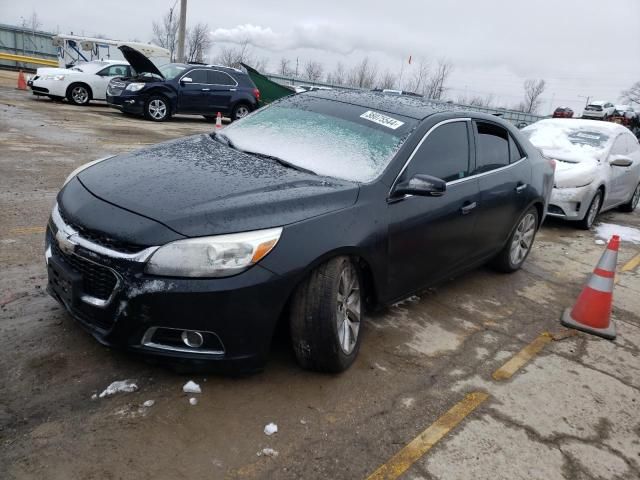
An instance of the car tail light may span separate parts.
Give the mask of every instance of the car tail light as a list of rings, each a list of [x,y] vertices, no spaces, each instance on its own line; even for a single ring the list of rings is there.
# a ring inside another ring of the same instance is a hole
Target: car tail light
[[[260,93],[259,89],[255,88],[254,87],[253,91],[254,96],[256,99],[258,102],[260,99]]]

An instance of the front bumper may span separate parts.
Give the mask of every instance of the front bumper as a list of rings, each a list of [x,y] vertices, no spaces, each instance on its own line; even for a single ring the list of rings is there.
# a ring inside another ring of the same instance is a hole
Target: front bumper
[[[106,96],[106,100],[109,106],[116,108],[127,113],[135,114],[139,115],[143,114],[144,110],[145,98],[141,96],[137,96],[119,95],[115,96],[107,94]]]
[[[579,220],[583,219],[588,209],[591,200],[593,196],[592,187],[591,185],[574,188],[553,188],[547,212],[549,216],[571,220]]]
[[[30,86],[34,94],[39,95],[48,95],[60,97],[65,97],[66,95],[67,82],[63,81],[55,80],[44,80],[40,78],[32,82]]]
[[[102,344],[176,361],[188,361],[192,364],[201,363],[227,371],[248,372],[261,369],[266,361],[272,336],[293,285],[291,281],[257,265],[242,273],[232,277],[213,279],[194,279],[151,276],[144,273],[145,262],[155,250],[155,246],[137,253],[112,255],[106,248],[88,241],[77,234],[68,235],[75,229],[62,220],[56,205],[47,229],[45,249],[49,276],[48,291],[70,314]],[[173,343],[163,343],[162,335],[156,336],[154,332],[185,331],[204,332],[207,343],[199,349]]]

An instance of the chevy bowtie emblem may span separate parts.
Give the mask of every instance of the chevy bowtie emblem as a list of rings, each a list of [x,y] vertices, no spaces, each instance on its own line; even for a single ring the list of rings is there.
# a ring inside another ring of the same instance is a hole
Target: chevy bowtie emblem
[[[63,232],[64,231],[59,230],[55,236],[57,243],[62,252],[66,254],[70,254],[74,253],[77,244],[71,239],[72,238]]]

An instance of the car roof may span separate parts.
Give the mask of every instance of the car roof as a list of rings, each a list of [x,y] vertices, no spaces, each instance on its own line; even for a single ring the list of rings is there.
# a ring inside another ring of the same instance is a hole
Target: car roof
[[[402,95],[390,95],[382,92],[366,91],[334,90],[316,90],[303,94],[325,99],[337,101],[351,104],[412,118],[417,120],[421,120],[431,115],[438,113],[451,111],[468,112],[474,112],[474,110],[450,104],[432,102],[421,97],[408,96]],[[484,114],[478,112],[473,114],[479,118],[493,119],[498,120],[496,116]]]
[[[247,74],[241,70],[235,68],[222,65],[213,64],[191,63],[183,64],[185,63],[173,63],[187,69],[203,69],[220,70],[230,74],[243,75]]]

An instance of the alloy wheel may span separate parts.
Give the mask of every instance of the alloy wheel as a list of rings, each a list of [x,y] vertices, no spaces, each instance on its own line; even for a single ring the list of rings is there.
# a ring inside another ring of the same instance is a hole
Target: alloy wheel
[[[599,191],[594,198],[591,204],[587,213],[587,224],[589,228],[593,225],[600,208],[601,195]]]
[[[640,183],[636,188],[634,194],[632,198],[631,206],[632,210],[635,210],[640,200]]]
[[[235,118],[238,119],[244,118],[246,116],[250,113],[249,108],[243,105],[241,105],[236,108],[235,114]]]
[[[77,86],[73,88],[72,93],[72,97],[75,102],[79,104],[83,104],[87,102],[89,97],[88,92],[85,87],[79,86]]]
[[[510,260],[513,265],[519,265],[527,255],[532,245],[535,233],[536,221],[535,217],[532,213],[528,213],[520,222],[516,228],[510,249]]]
[[[356,345],[360,328],[361,314],[361,298],[358,274],[353,265],[347,264],[343,269],[339,277],[337,300],[337,330],[340,347],[344,353],[348,355],[352,353]]]
[[[148,108],[150,116],[155,119],[158,120],[162,119],[166,116],[167,110],[166,104],[161,100],[157,99],[153,99],[149,104]]]

